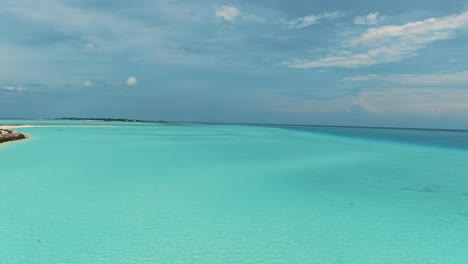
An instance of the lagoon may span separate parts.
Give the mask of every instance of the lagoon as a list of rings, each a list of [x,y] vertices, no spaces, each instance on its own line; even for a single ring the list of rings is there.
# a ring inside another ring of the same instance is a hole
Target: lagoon
[[[22,123],[36,126],[17,130],[32,137],[27,140],[0,146],[0,263],[320,263],[468,263],[468,153],[466,132],[326,128],[272,126],[120,123],[89,121],[12,120],[0,123]]]

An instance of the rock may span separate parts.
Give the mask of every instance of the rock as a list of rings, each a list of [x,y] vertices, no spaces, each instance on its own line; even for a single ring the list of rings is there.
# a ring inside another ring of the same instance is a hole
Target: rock
[[[26,136],[18,132],[6,129],[0,129],[0,143],[4,143],[5,142],[19,140],[26,139]]]

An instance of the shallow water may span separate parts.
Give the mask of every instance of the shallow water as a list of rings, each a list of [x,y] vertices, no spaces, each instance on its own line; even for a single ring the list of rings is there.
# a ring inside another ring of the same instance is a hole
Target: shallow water
[[[0,263],[320,263],[468,263],[468,150],[453,144],[430,144],[430,140],[412,142],[415,131],[403,141],[398,138],[369,136],[369,131],[359,135],[340,132],[268,127],[224,125],[168,125],[49,121],[17,121],[21,123],[58,125],[54,127],[20,128],[33,139],[0,146]],[[428,137],[427,131],[419,131]]]

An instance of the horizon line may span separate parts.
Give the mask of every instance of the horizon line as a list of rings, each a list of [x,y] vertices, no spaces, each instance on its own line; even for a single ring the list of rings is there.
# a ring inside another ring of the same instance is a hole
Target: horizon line
[[[299,124],[277,123],[265,123],[243,122],[226,122],[204,121],[179,121],[157,120],[144,120],[140,119],[120,118],[88,118],[66,117],[59,118],[0,118],[0,120],[60,120],[73,119],[73,118],[92,121],[96,121],[108,119],[112,120],[115,119],[131,120],[135,120],[142,123],[146,122],[149,123],[166,122],[174,124],[207,124],[230,125],[249,125],[272,126],[282,126],[305,127],[317,127],[340,128],[349,128],[360,129],[364,128],[371,129],[404,130],[418,130],[446,132],[468,132],[468,129],[444,128],[433,128],[411,127],[383,126],[372,126],[350,125],[336,125],[314,124]]]

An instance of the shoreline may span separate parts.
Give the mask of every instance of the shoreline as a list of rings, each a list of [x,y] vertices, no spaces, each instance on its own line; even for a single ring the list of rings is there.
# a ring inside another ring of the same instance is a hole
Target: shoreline
[[[33,126],[28,125],[0,125],[0,130],[10,130],[20,128],[29,128]]]

